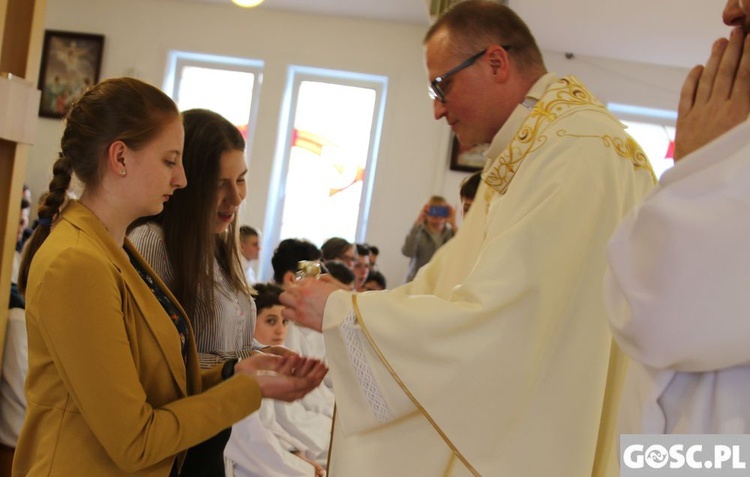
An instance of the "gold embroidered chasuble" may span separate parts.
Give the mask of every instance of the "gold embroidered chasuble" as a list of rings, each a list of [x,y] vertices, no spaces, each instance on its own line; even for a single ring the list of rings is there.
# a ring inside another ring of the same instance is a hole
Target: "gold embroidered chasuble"
[[[606,242],[621,217],[654,186],[653,174],[643,153],[618,122],[575,78],[546,75],[535,85],[494,139],[477,197],[457,235],[440,250],[411,283],[388,291],[357,294],[336,291],[328,300],[324,320],[326,348],[337,401],[337,412],[329,473],[330,477],[420,476],[592,476],[604,405],[612,343],[602,297]],[[609,383],[615,390],[619,375]]]

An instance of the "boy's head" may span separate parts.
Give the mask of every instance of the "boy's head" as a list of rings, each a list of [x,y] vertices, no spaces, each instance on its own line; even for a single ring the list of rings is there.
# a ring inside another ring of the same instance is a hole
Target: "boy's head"
[[[386,290],[386,282],[385,278],[383,274],[376,270],[371,270],[368,275],[363,287],[363,291],[369,291]]]
[[[320,259],[321,253],[319,249],[309,241],[290,238],[281,241],[274,252],[271,260],[274,273],[274,282],[278,285],[283,287],[295,283],[295,274],[298,268],[298,262],[303,261],[315,261]]]
[[[277,285],[270,283],[267,284],[262,283],[253,285],[258,295],[254,297],[257,310],[257,318],[254,333],[254,338],[259,342],[266,345],[283,345],[285,341],[288,331],[288,320],[282,317],[281,312],[284,308],[281,304],[279,297],[283,290]]]
[[[379,249],[377,246],[373,245],[367,244],[369,251],[370,265],[371,269],[375,267],[377,265],[377,261],[379,254]]]
[[[321,247],[322,258],[324,261],[333,260],[339,260],[345,263],[349,267],[353,269],[356,259],[356,252],[355,245],[343,238],[339,237],[332,237],[325,241]]]
[[[466,177],[461,183],[459,193],[462,204],[462,207],[464,216],[469,210],[475,198],[481,179],[481,171],[478,171]]]
[[[329,260],[324,263],[326,270],[331,276],[344,285],[352,287],[355,279],[355,273],[343,262],[339,260]]]
[[[254,228],[246,225],[240,226],[240,250],[245,259],[250,260],[256,260],[258,259],[260,247],[259,242],[259,232]]]
[[[370,270],[369,252],[369,248],[364,244],[357,243],[356,246],[357,254],[357,258],[354,265],[353,270],[355,277],[355,289],[360,290],[363,286],[368,274]]]

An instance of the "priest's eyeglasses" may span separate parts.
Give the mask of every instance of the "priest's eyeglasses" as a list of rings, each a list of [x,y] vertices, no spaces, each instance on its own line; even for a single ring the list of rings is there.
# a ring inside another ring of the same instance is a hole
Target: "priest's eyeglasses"
[[[446,103],[445,92],[441,86],[448,78],[475,63],[479,58],[485,54],[488,49],[488,47],[472,56],[457,66],[442,75],[439,76],[432,80],[428,89],[429,94],[431,99],[436,100],[442,103]],[[510,49],[510,46],[502,46],[506,51]]]

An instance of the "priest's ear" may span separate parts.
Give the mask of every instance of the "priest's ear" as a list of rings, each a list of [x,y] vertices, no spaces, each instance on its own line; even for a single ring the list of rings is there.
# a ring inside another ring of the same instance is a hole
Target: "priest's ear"
[[[295,272],[289,271],[287,271],[283,276],[283,280],[282,285],[285,289],[291,286],[296,284],[296,276]]]
[[[507,81],[510,73],[511,65],[510,55],[506,49],[499,45],[493,45],[488,48],[486,54],[488,63],[496,80],[503,82]]]

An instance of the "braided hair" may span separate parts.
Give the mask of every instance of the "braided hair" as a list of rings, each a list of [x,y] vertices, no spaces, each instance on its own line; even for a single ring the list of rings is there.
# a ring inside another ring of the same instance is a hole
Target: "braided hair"
[[[179,115],[176,105],[167,95],[155,87],[134,78],[116,78],[103,81],[87,89],[79,99],[74,102],[65,117],[65,126],[61,142],[61,150],[53,166],[53,176],[49,184],[49,189],[40,200],[37,212],[38,224],[24,250],[18,278],[18,287],[24,293],[33,256],[50,234],[52,226],[67,202],[67,195],[74,174],[84,186],[96,188],[100,183],[105,155],[108,148],[117,139],[137,151],[161,132],[165,124]]]

